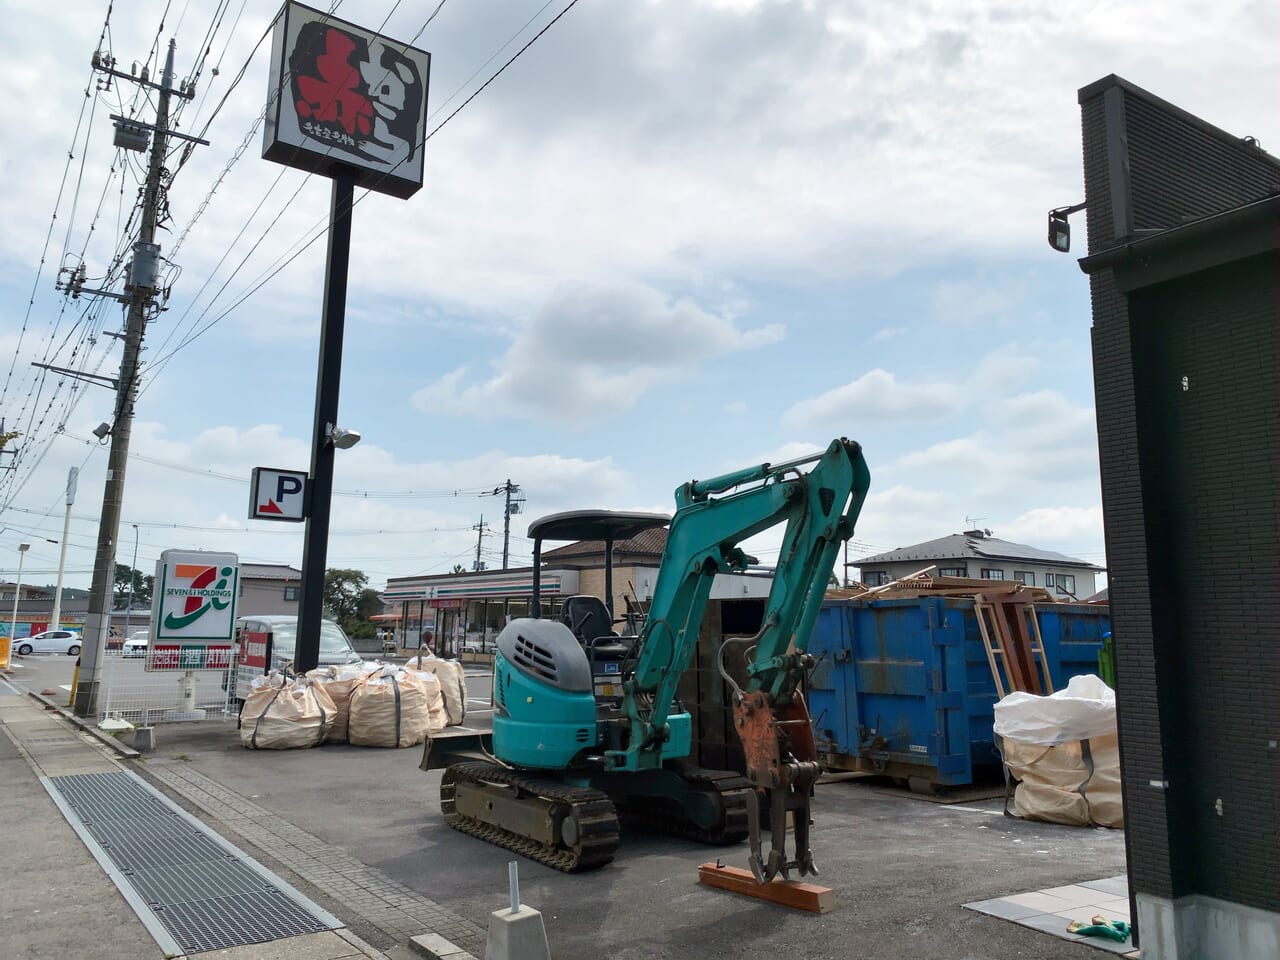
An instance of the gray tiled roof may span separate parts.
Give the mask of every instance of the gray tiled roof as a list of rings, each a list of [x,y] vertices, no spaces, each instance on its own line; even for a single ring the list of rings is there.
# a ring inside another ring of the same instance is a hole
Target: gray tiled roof
[[[299,580],[301,576],[301,571],[289,565],[285,564],[240,563],[240,579],[276,580]]]
[[[961,559],[992,559],[1033,561],[1040,564],[1077,567],[1099,570],[1105,569],[1089,562],[1060,553],[986,536],[981,537],[965,534],[954,534],[948,536],[851,561],[851,565],[864,566],[874,564],[907,561],[931,561]]]
[[[615,564],[623,557],[632,558],[648,556],[660,558],[664,550],[668,532],[666,528],[659,527],[644,531],[635,537],[617,541],[613,544]],[[546,564],[555,561],[566,561],[572,558],[582,558],[603,559],[605,545],[603,540],[586,540],[572,543],[542,552],[541,557]]]

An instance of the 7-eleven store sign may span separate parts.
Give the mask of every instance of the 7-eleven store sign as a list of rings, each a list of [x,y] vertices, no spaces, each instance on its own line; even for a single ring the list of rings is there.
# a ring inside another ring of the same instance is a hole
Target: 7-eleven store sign
[[[212,666],[226,666],[234,631],[236,601],[239,590],[239,557],[233,553],[165,550],[157,565],[153,595],[151,651],[146,661],[150,669],[195,669]]]

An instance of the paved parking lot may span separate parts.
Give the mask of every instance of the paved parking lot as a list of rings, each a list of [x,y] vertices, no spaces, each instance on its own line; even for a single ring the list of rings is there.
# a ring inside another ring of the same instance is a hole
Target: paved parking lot
[[[824,916],[799,913],[703,887],[697,883],[697,866],[711,859],[745,867],[747,847],[711,848],[660,836],[625,833],[616,861],[598,872],[569,876],[521,859],[521,900],[541,910],[556,960],[699,958],[717,956],[833,958],[1099,958],[1106,956],[1087,944],[1066,942],[1004,920],[964,910],[961,904],[1124,873],[1123,833],[1039,824],[1003,817],[997,800],[943,806],[845,781],[819,785],[814,807],[813,845],[823,884],[835,890],[836,907]],[[447,829],[435,804],[440,774],[419,771],[420,749],[383,750],[330,745],[307,751],[255,752],[241,748],[233,721],[162,726],[155,756],[137,766],[142,773],[193,812],[347,921],[357,933],[384,950],[403,943],[412,930],[435,929],[480,956],[489,914],[507,904],[507,852]]]

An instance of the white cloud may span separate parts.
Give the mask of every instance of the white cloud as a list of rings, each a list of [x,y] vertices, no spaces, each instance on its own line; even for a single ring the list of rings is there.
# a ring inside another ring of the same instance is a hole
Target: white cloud
[[[868,338],[867,343],[872,344],[886,342],[907,332],[908,327],[902,326],[890,326],[880,328]]]
[[[662,380],[683,376],[708,359],[777,342],[785,330],[779,323],[745,330],[726,317],[708,312],[689,299],[670,300],[651,288],[635,284],[616,284],[605,287],[562,288],[538,311],[495,365],[496,371],[490,378],[468,384],[469,368],[459,368],[413,394],[413,405],[426,412],[482,417],[571,417],[580,420],[597,419],[632,408],[645,390]]]
[[[928,421],[944,419],[954,414],[963,402],[963,391],[959,386],[945,383],[900,384],[894,374],[877,367],[849,383],[793,405],[783,414],[782,421],[789,426],[805,427],[826,424],[856,423],[871,419]]]
[[[941,322],[960,325],[982,325],[1001,324],[1011,319],[1014,297],[994,283],[974,280],[970,281],[943,281],[936,286],[933,293],[933,310],[935,318]]]
[[[1000,536],[1005,539],[1035,544],[1054,543],[1083,538],[1102,542],[1103,520],[1101,504],[1083,507],[1038,507],[1027,511],[1002,526]]]

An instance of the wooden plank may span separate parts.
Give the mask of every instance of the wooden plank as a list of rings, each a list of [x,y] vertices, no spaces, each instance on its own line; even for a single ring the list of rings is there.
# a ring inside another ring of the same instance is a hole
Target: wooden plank
[[[729,866],[720,866],[714,863],[705,863],[699,866],[699,879],[703,884],[789,907],[816,913],[826,913],[834,907],[834,894],[832,889],[800,881],[785,881],[778,877],[765,884],[758,884],[750,870]]]

